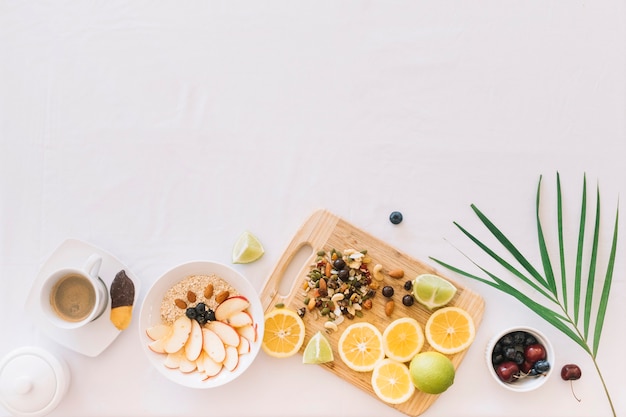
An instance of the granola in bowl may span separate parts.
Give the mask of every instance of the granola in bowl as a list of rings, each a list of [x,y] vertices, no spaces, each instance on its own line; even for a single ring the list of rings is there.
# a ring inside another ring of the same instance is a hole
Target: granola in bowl
[[[246,370],[255,359],[259,350],[264,329],[263,310],[259,296],[250,282],[237,271],[226,265],[209,261],[193,261],[176,266],[157,279],[144,298],[139,317],[139,330],[141,343],[149,360],[159,372],[169,379],[183,386],[202,389],[220,386],[234,380]]]

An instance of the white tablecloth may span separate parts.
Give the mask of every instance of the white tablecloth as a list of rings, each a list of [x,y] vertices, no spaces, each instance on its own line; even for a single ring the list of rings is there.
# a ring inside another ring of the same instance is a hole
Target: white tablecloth
[[[173,385],[152,368],[140,347],[136,322],[96,358],[81,355],[50,340],[28,316],[24,303],[39,269],[58,244],[71,237],[88,241],[114,254],[141,279],[140,299],[161,273],[182,262],[203,258],[230,264],[231,245],[242,231],[250,230],[262,240],[267,254],[255,264],[234,266],[260,290],[293,234],[312,211],[324,207],[412,256],[430,263],[430,256],[472,267],[454,247],[469,252],[475,250],[452,223],[478,227],[469,205],[475,203],[538,262],[534,214],[536,186],[542,174],[547,217],[554,216],[556,172],[562,176],[568,245],[575,245],[582,178],[586,172],[592,207],[596,185],[600,186],[604,222],[599,256],[606,257],[617,199],[626,195],[624,160],[626,153],[626,14],[623,0],[589,1],[419,2],[344,1],[337,2],[9,1],[0,1],[0,330],[0,357],[25,344],[44,347],[67,361],[73,375],[70,391],[53,416],[214,416],[403,415],[317,366],[301,366],[299,356],[279,361],[262,354],[237,382],[206,392]],[[485,318],[452,386],[424,415],[431,416],[609,416],[610,410],[592,361],[582,350],[519,303],[479,283],[454,274],[455,279],[486,297]],[[557,350],[557,365],[575,361],[583,368],[583,378],[574,384],[580,403],[571,396],[570,386],[556,375],[539,391],[524,394],[508,393],[491,380],[484,362],[484,347],[493,334],[513,324],[533,325],[547,334]],[[626,313],[623,244],[619,244],[614,281],[598,361],[618,412],[626,413],[623,317]],[[405,220],[395,227],[387,219],[393,209],[403,212]]]

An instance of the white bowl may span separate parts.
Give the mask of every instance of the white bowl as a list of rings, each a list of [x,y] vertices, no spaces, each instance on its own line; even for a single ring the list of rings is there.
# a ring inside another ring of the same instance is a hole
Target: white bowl
[[[526,392],[534,390],[538,388],[546,382],[553,373],[555,364],[555,353],[552,345],[543,333],[535,329],[523,326],[518,326],[509,328],[501,332],[492,338],[487,345],[485,354],[488,369],[490,374],[499,385],[509,390],[516,392]],[[550,369],[545,374],[536,376],[531,376],[519,379],[512,382],[505,382],[500,379],[497,374],[492,363],[492,353],[496,343],[504,336],[515,331],[523,331],[532,335],[537,339],[538,343],[542,344],[546,351],[546,359],[550,365]]]
[[[264,313],[259,296],[251,283],[238,272],[226,265],[209,261],[192,261],[177,266],[164,273],[153,285],[149,290],[144,299],[140,311],[138,323],[141,344],[149,360],[160,373],[173,382],[191,388],[205,389],[220,386],[232,381],[244,373],[254,360],[259,352],[264,330]],[[188,276],[197,274],[206,275],[214,274],[223,279],[249,300],[250,304],[249,310],[257,327],[257,336],[255,341],[251,342],[250,352],[240,356],[238,366],[232,371],[223,368],[219,374],[203,381],[201,373],[196,371],[183,374],[179,369],[169,369],[163,364],[167,354],[154,353],[147,345],[152,341],[145,332],[150,327],[161,323],[160,308],[162,300],[167,290]]]

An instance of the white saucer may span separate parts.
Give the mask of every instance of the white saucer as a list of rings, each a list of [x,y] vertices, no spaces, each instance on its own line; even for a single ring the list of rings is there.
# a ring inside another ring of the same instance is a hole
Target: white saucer
[[[118,272],[124,270],[129,278],[133,281],[135,289],[135,297],[133,305],[133,313],[140,310],[137,301],[140,289],[137,277],[115,257],[107,252],[91,244],[75,239],[67,239],[57,248],[41,267],[32,287],[26,302],[26,311],[30,313],[37,327],[48,336],[60,344],[79,353],[92,357],[97,356],[109,346],[121,332],[112,323],[109,317],[111,301],[110,297],[104,313],[100,317],[88,324],[78,329],[62,329],[55,326],[46,318],[38,302],[40,289],[43,279],[52,272],[63,267],[81,267],[84,261],[93,253],[98,253],[103,257],[99,275],[109,291],[110,285]]]

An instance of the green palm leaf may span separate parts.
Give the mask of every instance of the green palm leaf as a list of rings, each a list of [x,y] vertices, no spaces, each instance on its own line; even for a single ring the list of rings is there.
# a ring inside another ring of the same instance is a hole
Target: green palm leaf
[[[596,357],[599,346],[599,343],[608,304],[609,295],[611,286],[614,268],[617,244],[619,216],[619,209],[617,209],[615,219],[611,249],[611,252],[609,258],[609,262],[606,273],[601,297],[596,317],[596,322],[594,331],[593,352],[593,357]]]
[[[573,302],[574,308],[574,321],[576,325],[578,324],[580,305],[580,299],[582,275],[582,261],[584,246],[584,241],[586,222],[586,204],[587,200],[586,197],[587,193],[586,182],[586,174],[583,179],[583,183],[582,202],[580,218],[578,239],[578,243],[574,284],[574,298]]]
[[[515,267],[502,256],[456,222],[453,223],[460,231],[500,266],[516,278],[517,285],[512,285],[506,281],[505,277],[499,277],[474,261],[464,254],[485,276],[479,276],[432,257],[435,262],[456,273],[478,281],[497,289],[521,302],[584,349],[591,357],[597,369],[614,416],[615,412],[610,395],[596,361],[603,326],[608,304],[615,262],[618,235],[619,213],[619,205],[616,211],[611,248],[595,315],[593,309],[597,265],[599,261],[599,244],[601,227],[600,216],[601,211],[599,186],[596,190],[596,207],[591,248],[587,248],[585,237],[587,210],[587,195],[586,174],[583,178],[583,187],[573,285],[573,293],[568,292],[569,283],[566,268],[565,239],[563,229],[563,203],[560,176],[557,172],[556,180],[557,196],[557,223],[556,228],[561,286],[559,291],[544,232],[544,226],[541,219],[541,187],[542,177],[539,178],[536,199],[536,219],[539,255],[542,263],[543,275],[528,260],[487,216],[475,206],[470,206],[482,223],[513,259],[519,263],[525,272]],[[582,269],[583,259],[589,251],[589,270],[583,283]],[[581,308],[584,316],[582,329],[578,326]],[[537,302],[536,293],[543,297],[544,302]],[[573,317],[568,313],[573,306]],[[581,291],[585,288],[584,297]]]

